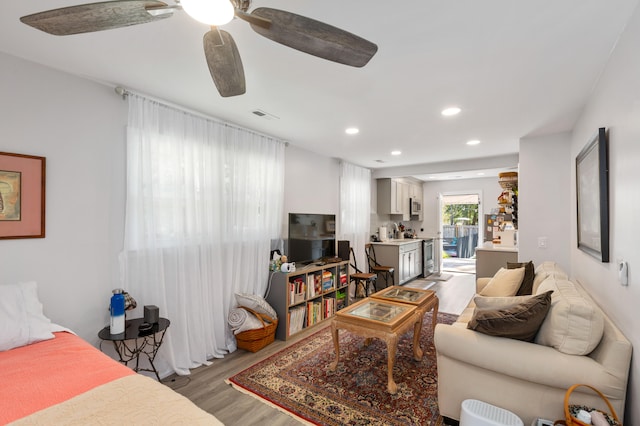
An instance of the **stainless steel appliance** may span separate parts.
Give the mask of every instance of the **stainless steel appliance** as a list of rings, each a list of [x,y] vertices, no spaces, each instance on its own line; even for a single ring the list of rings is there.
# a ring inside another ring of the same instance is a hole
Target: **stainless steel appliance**
[[[410,215],[419,215],[422,211],[422,204],[418,199],[412,198],[410,200]]]
[[[434,273],[435,267],[435,258],[434,239],[423,239],[423,276],[426,277]]]

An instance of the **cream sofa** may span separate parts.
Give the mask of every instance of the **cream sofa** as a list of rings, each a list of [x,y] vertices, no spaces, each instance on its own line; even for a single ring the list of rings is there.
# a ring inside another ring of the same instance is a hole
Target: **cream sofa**
[[[436,326],[434,339],[437,356],[438,380],[438,403],[441,416],[459,421],[462,402],[467,399],[476,399],[508,410],[518,415],[527,426],[536,418],[555,420],[564,418],[563,403],[566,390],[575,383],[590,384],[607,396],[621,420],[623,419],[632,348],[630,343],[577,282],[568,280],[566,273],[554,262],[546,262],[536,268],[533,290],[534,295],[551,290],[551,306],[533,343],[485,334],[466,328],[475,310],[474,297],[456,323],[450,325],[440,324]],[[585,387],[579,387],[571,396],[570,403],[582,404],[608,411],[600,398]],[[488,284],[489,278],[478,278],[477,294]],[[569,354],[589,351],[583,355]],[[570,319],[576,312],[579,317]]]

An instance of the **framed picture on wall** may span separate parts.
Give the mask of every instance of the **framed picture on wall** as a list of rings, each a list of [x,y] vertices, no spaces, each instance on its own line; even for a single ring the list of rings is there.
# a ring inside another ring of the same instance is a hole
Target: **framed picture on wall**
[[[609,262],[609,201],[608,168],[608,131],[604,128],[600,128],[597,133],[589,141],[576,158],[577,232],[577,242],[578,248],[604,262]]]
[[[45,238],[45,157],[0,152],[0,239],[35,238]]]

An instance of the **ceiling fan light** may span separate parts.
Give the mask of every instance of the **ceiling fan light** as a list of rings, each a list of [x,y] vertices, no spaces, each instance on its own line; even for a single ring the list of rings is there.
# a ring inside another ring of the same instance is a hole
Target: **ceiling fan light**
[[[212,26],[218,26],[225,25],[233,19],[234,15],[234,8],[229,0],[182,0],[180,3],[184,11],[194,19],[205,24]]]

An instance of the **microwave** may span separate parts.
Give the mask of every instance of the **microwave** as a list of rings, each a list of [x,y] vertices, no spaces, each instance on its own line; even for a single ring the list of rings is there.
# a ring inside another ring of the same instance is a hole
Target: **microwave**
[[[421,213],[422,211],[422,203],[418,200],[414,198],[410,198],[410,215],[417,215]]]

